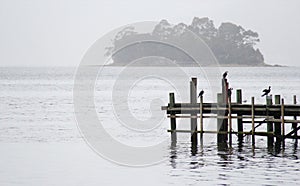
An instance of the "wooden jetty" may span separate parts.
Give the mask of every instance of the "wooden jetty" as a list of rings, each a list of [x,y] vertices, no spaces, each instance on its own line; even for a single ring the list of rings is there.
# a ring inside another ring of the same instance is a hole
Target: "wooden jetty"
[[[217,94],[217,103],[204,103],[202,95],[197,101],[197,79],[193,77],[190,83],[190,103],[176,103],[174,93],[169,93],[169,104],[166,106],[162,106],[162,110],[166,110],[168,119],[170,118],[170,127],[171,138],[172,142],[176,142],[177,138],[177,133],[191,133],[191,141],[193,145],[197,145],[199,134],[201,139],[203,138],[203,134],[212,133],[217,134],[217,139],[218,143],[232,143],[232,135],[235,134],[238,136],[238,140],[242,141],[245,136],[250,135],[252,136],[252,144],[255,145],[255,136],[266,136],[267,138],[268,147],[272,147],[274,144],[274,137],[276,140],[275,144],[284,146],[285,139],[300,139],[297,133],[300,128],[298,125],[300,121],[296,118],[300,116],[300,105],[297,105],[296,96],[294,96],[294,104],[285,104],[285,100],[279,95],[275,95],[275,101],[273,104],[273,97],[266,95],[266,104],[256,104],[253,96],[250,104],[243,104],[242,97],[242,90],[240,89],[236,90],[236,101],[232,102],[231,90],[229,93],[229,84],[226,78],[222,78],[222,93]],[[190,130],[180,130],[176,128],[176,118],[185,118],[190,119]],[[207,118],[216,118],[216,130],[212,131],[204,130],[204,120]],[[243,125],[251,123],[251,130],[247,131],[243,131]],[[267,129],[266,131],[257,131],[257,128],[265,124]],[[237,122],[237,131],[233,131],[233,121],[235,118]],[[285,124],[291,124],[291,131],[286,131]],[[200,124],[198,127],[198,119]]]

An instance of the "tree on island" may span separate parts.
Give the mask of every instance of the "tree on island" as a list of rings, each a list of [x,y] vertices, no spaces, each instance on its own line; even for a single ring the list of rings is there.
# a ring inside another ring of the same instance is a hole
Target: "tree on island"
[[[255,45],[260,41],[257,33],[251,30],[246,30],[241,26],[229,22],[223,23],[217,29],[211,19],[207,18],[201,18],[195,17],[190,26],[182,23],[172,26],[167,20],[163,20],[157,25],[155,27],[152,33],[146,34],[142,34],[135,32],[133,27],[127,27],[117,34],[113,42],[113,46],[107,48],[107,55],[115,54],[112,57],[114,61],[114,65],[123,65],[141,57],[148,56],[162,55],[175,61],[182,61],[185,63],[189,63],[192,59],[182,52],[169,46],[164,46],[151,43],[136,43],[133,41],[137,41],[141,39],[146,40],[160,39],[161,40],[170,40],[175,39],[181,42],[192,42],[185,39],[184,34],[187,30],[191,31],[202,39],[210,48],[221,65],[247,65],[260,66],[265,65],[264,58],[259,49],[255,49]],[[132,43],[129,48],[128,43]],[[151,61],[149,61],[149,65],[151,65]]]

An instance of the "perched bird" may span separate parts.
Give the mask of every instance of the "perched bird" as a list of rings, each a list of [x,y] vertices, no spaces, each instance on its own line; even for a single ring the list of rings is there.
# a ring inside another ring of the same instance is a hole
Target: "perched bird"
[[[268,89],[265,89],[261,92],[265,93],[261,96],[264,97],[262,96],[267,96],[271,91],[271,87],[270,85]]]
[[[228,74],[228,71],[227,71],[223,73],[223,79],[227,79],[226,78]]]
[[[233,88],[229,88],[228,91],[227,95],[228,93],[228,97],[231,97],[232,96],[232,92]]]
[[[203,96],[204,92],[204,90],[201,90],[198,96],[198,98]]]

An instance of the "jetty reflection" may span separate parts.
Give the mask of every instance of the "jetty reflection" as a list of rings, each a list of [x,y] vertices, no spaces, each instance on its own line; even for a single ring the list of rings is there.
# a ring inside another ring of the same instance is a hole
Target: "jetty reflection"
[[[252,145],[251,141],[238,140],[237,141],[235,137],[232,144],[226,143],[218,143],[215,145],[207,144],[203,144],[203,141],[200,140],[199,144],[190,143],[189,146],[184,145],[179,145],[175,142],[172,142],[170,146],[170,152],[169,161],[172,168],[175,169],[182,166],[187,167],[190,169],[197,169],[210,164],[209,161],[212,156],[214,159],[213,164],[217,165],[224,168],[236,164],[237,168],[245,168],[245,163],[241,162],[247,162],[250,160],[254,160],[257,158],[265,158],[269,159],[273,157],[274,158],[282,158],[297,159],[299,158],[298,149],[298,140],[294,140],[293,142],[289,142],[288,145],[289,151],[282,147],[281,143],[275,143],[275,145],[271,147],[263,146],[259,146],[257,147]],[[186,154],[187,150],[191,153]],[[220,159],[215,159],[217,156]]]

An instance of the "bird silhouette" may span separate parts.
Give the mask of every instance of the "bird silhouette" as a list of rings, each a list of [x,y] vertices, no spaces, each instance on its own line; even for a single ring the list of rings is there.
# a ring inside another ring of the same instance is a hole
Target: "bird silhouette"
[[[261,96],[263,97],[268,95],[271,91],[271,87],[270,85],[268,89],[265,89],[261,92],[265,93]]]
[[[203,96],[204,92],[204,90],[201,90],[198,96],[198,98]]]
[[[223,79],[227,79],[226,78],[228,74],[228,71],[225,71],[223,74]]]

